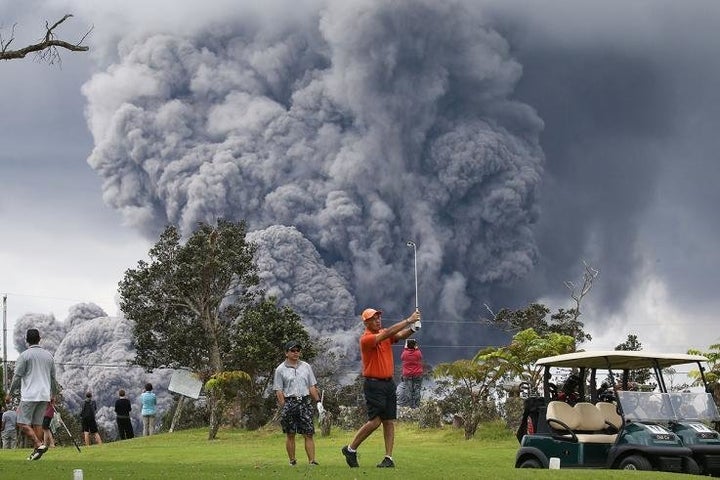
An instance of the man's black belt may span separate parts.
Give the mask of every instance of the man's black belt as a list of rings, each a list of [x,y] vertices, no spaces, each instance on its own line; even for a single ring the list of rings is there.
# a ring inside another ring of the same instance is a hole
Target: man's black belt
[[[308,396],[284,396],[285,400],[300,401],[302,401],[310,398],[310,395],[306,395]]]
[[[393,379],[392,377],[384,378],[366,377],[364,378],[369,381],[374,381],[385,382],[392,381]]]

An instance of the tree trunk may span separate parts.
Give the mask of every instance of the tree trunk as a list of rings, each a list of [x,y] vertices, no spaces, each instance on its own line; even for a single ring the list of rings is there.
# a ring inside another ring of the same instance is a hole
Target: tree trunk
[[[210,340],[210,366],[213,374],[222,372],[224,370],[220,345],[218,338],[217,320],[215,316],[208,312],[203,312],[201,319],[204,329]]]
[[[222,362],[221,352],[218,339],[216,326],[216,318],[207,312],[204,312],[201,319],[207,333],[211,339],[210,364],[212,374],[220,373],[224,370]],[[215,439],[218,430],[223,417],[223,407],[221,398],[211,398],[218,394],[211,394],[208,399],[210,408],[210,415],[209,440]]]
[[[180,395],[176,407],[175,413],[174,413],[169,432],[172,433],[175,429],[180,420],[183,408],[184,408],[186,397],[184,395]]]
[[[221,423],[223,414],[224,408],[223,402],[215,398],[211,398],[216,394],[211,394],[208,398],[210,409],[210,420],[209,433],[208,440],[213,440],[215,439]]]
[[[325,437],[330,436],[333,414],[327,410],[323,419],[320,423],[321,431],[321,436]]]

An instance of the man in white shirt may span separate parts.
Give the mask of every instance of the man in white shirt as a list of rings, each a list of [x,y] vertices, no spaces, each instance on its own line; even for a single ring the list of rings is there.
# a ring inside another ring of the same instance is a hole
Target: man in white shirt
[[[291,466],[295,466],[297,462],[295,454],[295,437],[298,432],[305,438],[305,449],[310,465],[317,465],[315,458],[313,411],[311,400],[321,402],[316,385],[317,382],[311,367],[307,362],[299,360],[301,353],[301,344],[296,341],[290,341],[285,346],[286,360],[276,367],[273,385],[281,411],[280,421],[283,431],[286,435],[286,449]],[[318,403],[318,411],[323,412],[322,404]]]
[[[51,353],[39,346],[40,336],[38,329],[28,329],[26,333],[26,341],[29,347],[20,354],[16,362],[14,375],[6,397],[6,403],[10,402],[13,393],[20,389],[20,402],[18,411],[17,426],[33,443],[35,448],[27,460],[37,460],[49,449],[43,442],[43,433],[42,426],[44,414],[48,403],[54,394],[58,393],[58,385],[56,381],[54,360]]]

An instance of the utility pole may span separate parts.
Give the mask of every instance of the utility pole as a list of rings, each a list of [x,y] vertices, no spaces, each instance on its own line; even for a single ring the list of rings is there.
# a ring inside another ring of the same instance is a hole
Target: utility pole
[[[3,294],[3,371],[3,391],[7,393],[9,385],[8,380],[8,373],[7,366],[8,368],[7,349],[7,294]]]

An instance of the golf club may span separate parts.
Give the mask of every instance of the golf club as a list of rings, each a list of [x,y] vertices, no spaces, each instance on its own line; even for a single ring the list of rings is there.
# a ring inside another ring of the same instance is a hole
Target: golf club
[[[54,405],[53,404],[53,409],[57,415],[57,418],[59,422],[64,428],[78,451],[78,452],[82,453],[79,445],[74,437],[62,419],[61,415]]]
[[[417,311],[419,309],[418,292],[418,286],[417,263],[417,252],[416,245],[414,241],[407,241],[406,245],[413,248],[414,254],[414,265],[415,287],[415,305]]]

